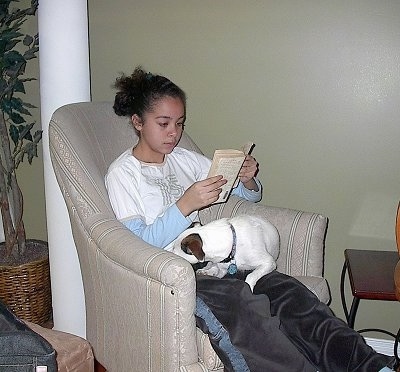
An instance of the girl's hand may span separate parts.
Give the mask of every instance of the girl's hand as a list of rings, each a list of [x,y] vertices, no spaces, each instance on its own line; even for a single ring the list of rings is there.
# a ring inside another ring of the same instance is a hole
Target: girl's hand
[[[244,184],[246,188],[255,190],[256,185],[254,181],[254,177],[255,177],[258,171],[258,164],[255,158],[250,155],[246,155],[246,158],[243,164],[239,173],[239,180]]]
[[[201,181],[196,182],[188,188],[182,196],[177,202],[177,206],[185,217],[194,211],[208,206],[217,200],[221,192],[221,188],[227,181],[219,175],[217,176],[211,177]]]

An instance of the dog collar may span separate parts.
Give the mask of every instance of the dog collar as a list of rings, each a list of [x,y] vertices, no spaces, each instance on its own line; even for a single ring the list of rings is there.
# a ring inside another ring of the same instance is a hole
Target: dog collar
[[[236,273],[237,271],[237,267],[235,263],[235,259],[236,249],[237,239],[236,232],[232,224],[228,223],[232,233],[232,240],[233,238],[232,244],[232,248],[230,253],[228,257],[222,261],[220,262],[222,263],[226,263],[231,262],[231,263],[228,268],[228,273],[232,275]]]

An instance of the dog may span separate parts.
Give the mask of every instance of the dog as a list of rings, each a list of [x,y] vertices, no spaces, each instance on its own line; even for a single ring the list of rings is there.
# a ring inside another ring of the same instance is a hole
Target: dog
[[[201,269],[197,270],[197,274],[209,275],[221,278],[228,273],[233,274],[238,270],[253,270],[245,280],[253,291],[254,286],[260,278],[276,269],[276,261],[278,257],[280,240],[276,227],[266,220],[255,216],[241,215],[231,218],[224,218],[213,221],[205,225],[195,226],[186,230],[166,248],[181,257],[193,264],[208,261],[207,265]]]

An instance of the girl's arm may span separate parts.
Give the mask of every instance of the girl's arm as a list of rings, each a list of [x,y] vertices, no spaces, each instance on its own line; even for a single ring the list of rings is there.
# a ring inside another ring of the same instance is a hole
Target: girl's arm
[[[262,186],[259,180],[255,178],[253,180],[257,187],[257,190],[251,190],[245,187],[245,185],[241,182],[239,182],[238,186],[232,190],[232,195],[234,195],[245,199],[251,202],[255,202],[255,203],[260,201],[262,197]]]
[[[258,164],[255,158],[250,155],[247,155],[245,160],[239,173],[239,185],[231,193],[235,195],[243,198],[249,201],[253,202],[257,202],[261,200],[262,194],[262,188],[261,184],[255,177],[258,171]]]
[[[122,220],[121,222],[136,235],[148,243],[160,248],[164,248],[171,242],[181,233],[190,226],[193,221],[189,216],[185,218],[176,205],[174,204],[167,208],[164,214],[156,218],[152,224],[148,225],[140,218],[136,218],[128,220]]]

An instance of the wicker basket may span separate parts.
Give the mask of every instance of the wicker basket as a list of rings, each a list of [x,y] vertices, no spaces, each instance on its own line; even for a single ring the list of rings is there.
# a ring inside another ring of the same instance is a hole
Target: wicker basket
[[[52,317],[52,304],[50,278],[49,259],[47,253],[45,258],[17,266],[0,265],[0,298],[17,316],[25,320],[41,325],[49,321]],[[47,243],[36,240],[30,240],[28,244],[45,244],[47,250]]]

